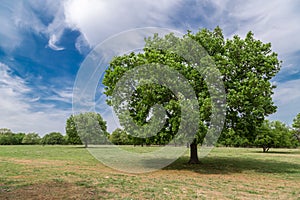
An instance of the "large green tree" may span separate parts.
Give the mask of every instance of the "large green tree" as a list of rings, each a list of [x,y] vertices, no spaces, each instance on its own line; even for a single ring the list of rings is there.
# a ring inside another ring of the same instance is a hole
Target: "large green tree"
[[[236,35],[231,39],[225,39],[221,29],[218,27],[212,31],[206,29],[202,29],[195,33],[189,32],[182,38],[178,38],[172,34],[167,35],[162,38],[156,34],[151,38],[146,39],[146,44],[142,53],[132,53],[115,57],[110,63],[102,83],[106,86],[105,93],[108,97],[112,97],[116,86],[118,82],[126,72],[139,66],[151,63],[157,63],[169,66],[171,68],[176,70],[187,79],[195,92],[198,100],[200,114],[199,119],[199,128],[191,145],[191,152],[190,163],[198,163],[197,150],[197,144],[202,143],[208,129],[211,125],[210,120],[213,108],[212,101],[208,88],[205,77],[196,70],[196,65],[202,65],[198,61],[190,62],[187,58],[183,58],[178,52],[184,52],[188,54],[191,48],[186,41],[192,39],[203,47],[212,58],[217,68],[220,72],[224,83],[227,102],[226,105],[226,117],[225,130],[232,129],[235,135],[246,138],[252,143],[256,137],[256,128],[262,124],[266,116],[275,112],[276,108],[272,100],[274,86],[270,83],[270,79],[276,75],[280,68],[280,62],[278,61],[277,54],[272,51],[270,43],[265,44],[259,40],[255,39],[253,33],[249,32],[244,39]],[[154,136],[155,140],[163,140],[167,142],[174,138],[179,128],[182,114],[180,108],[177,96],[167,88],[161,85],[152,84],[143,84],[136,89],[128,103],[129,107],[130,115],[138,125],[143,125],[148,123],[149,112],[151,107],[156,104],[162,104],[166,112],[166,122],[161,130]],[[109,98],[108,104],[113,104]],[[192,57],[196,55],[189,55]]]

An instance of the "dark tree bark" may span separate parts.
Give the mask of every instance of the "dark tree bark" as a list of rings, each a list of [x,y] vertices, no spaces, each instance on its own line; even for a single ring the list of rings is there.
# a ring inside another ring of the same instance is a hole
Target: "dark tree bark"
[[[194,139],[192,143],[190,145],[190,159],[188,163],[191,164],[198,164],[200,163],[198,157],[197,146],[196,139]]]

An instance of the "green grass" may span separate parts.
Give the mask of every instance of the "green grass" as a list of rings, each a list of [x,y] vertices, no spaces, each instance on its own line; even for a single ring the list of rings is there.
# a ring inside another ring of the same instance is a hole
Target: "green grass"
[[[79,146],[0,146],[0,199],[24,199],[28,198],[39,199],[300,199],[300,149],[271,149],[269,153],[261,153],[261,149],[239,148],[216,148],[206,157],[202,159],[200,165],[188,165],[188,152],[173,163],[163,169],[154,172],[141,174],[129,174],[108,168],[95,159],[86,149]],[[160,147],[134,147],[126,146],[122,149],[134,152],[144,153],[153,151]]]

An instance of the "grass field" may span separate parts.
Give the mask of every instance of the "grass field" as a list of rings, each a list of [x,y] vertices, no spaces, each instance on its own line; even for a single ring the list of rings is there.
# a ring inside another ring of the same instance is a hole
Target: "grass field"
[[[108,168],[95,159],[85,148],[73,146],[0,146],[0,199],[296,199],[300,199],[300,149],[271,149],[269,153],[261,153],[261,149],[215,148],[208,156],[201,160],[201,165],[187,165],[188,153],[169,166],[156,172],[141,174],[128,174]],[[126,147],[138,151],[145,151],[145,147]]]

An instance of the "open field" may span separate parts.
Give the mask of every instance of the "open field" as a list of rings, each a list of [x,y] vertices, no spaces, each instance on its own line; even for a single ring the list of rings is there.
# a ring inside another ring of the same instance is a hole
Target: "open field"
[[[300,149],[271,149],[269,153],[261,153],[261,149],[219,148],[215,148],[206,158],[202,159],[200,165],[187,165],[188,153],[166,168],[155,172],[143,174],[128,174],[111,169],[98,162],[85,148],[73,146],[0,146],[0,199],[296,199],[300,199]],[[136,151],[144,151],[145,147],[131,147]]]

